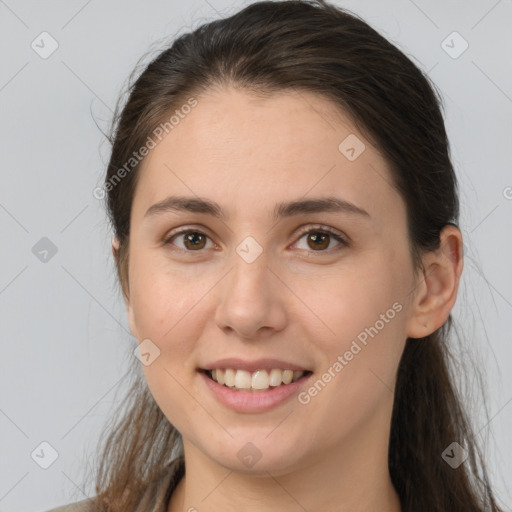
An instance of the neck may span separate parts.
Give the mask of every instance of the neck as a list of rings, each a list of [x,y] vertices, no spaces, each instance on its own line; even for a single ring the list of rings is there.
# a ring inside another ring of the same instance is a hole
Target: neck
[[[232,512],[243,510],[249,512],[273,512],[277,510],[285,512],[295,512],[301,510],[311,512],[367,512],[377,510],[381,512],[402,512],[399,498],[389,478],[380,479],[376,481],[368,475],[362,477],[363,484],[358,486],[354,482],[353,475],[350,479],[334,478],[322,478],[320,485],[317,478],[312,478],[311,468],[307,475],[297,473],[283,477],[275,477],[261,478],[238,475],[228,470],[224,470],[219,478],[213,479],[210,474],[197,479],[187,468],[188,477],[184,476],[172,496],[168,512],[198,512],[207,504],[207,510]]]
[[[243,510],[247,512],[268,512],[272,511],[293,512],[304,510],[311,512],[365,512],[377,510],[381,512],[401,512],[400,501],[389,476],[388,459],[389,430],[381,426],[389,424],[389,417],[377,417],[384,411],[380,410],[372,422],[352,428],[350,436],[345,438],[342,445],[328,446],[321,452],[317,451],[310,459],[278,475],[270,471],[261,471],[252,475],[240,473],[220,465],[184,438],[185,474],[172,495],[167,512],[199,511],[204,510],[232,512]]]

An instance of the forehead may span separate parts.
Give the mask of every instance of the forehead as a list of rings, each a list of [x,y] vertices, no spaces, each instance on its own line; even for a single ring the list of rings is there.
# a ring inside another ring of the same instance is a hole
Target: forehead
[[[266,97],[258,96],[244,91],[229,88],[220,90],[213,90],[196,97],[197,103],[150,152],[141,165],[139,182],[133,207],[137,215],[143,215],[149,206],[171,194],[208,197],[225,206],[230,218],[250,206],[255,215],[259,213],[268,217],[276,202],[306,196],[336,195],[367,210],[388,210],[399,196],[392,184],[392,177],[386,161],[356,128],[350,118],[326,98],[309,92],[285,91]]]

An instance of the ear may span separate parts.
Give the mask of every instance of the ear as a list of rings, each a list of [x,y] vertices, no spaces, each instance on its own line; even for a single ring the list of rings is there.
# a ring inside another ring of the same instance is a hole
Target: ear
[[[117,264],[118,258],[118,253],[120,245],[119,240],[117,237],[118,236],[114,236],[112,240],[112,252],[113,256]]]
[[[127,311],[127,313],[129,328],[133,336],[138,340],[140,339],[138,333],[136,326],[133,309],[131,302],[127,299],[125,299],[125,303]]]
[[[132,307],[128,290],[123,290],[122,294],[127,312],[128,321],[130,330],[133,336],[138,339],[134,318],[133,309]],[[117,265],[119,258],[119,251],[120,243],[118,238],[115,235],[112,240],[112,253]]]
[[[432,333],[445,323],[455,303],[457,295],[460,277],[463,269],[463,242],[460,230],[456,226],[448,225],[442,229],[440,236],[440,245],[437,250],[426,253],[422,259],[424,267],[423,273],[419,277],[416,283],[415,295],[411,307],[411,313],[407,326],[407,336],[411,338],[422,338]]]

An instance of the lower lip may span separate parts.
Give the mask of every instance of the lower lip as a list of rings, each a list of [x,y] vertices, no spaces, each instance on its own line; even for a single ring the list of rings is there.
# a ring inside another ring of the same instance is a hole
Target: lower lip
[[[249,413],[258,413],[267,411],[283,403],[298,392],[298,391],[309,379],[313,375],[311,373],[294,382],[269,389],[268,391],[236,391],[218,383],[212,379],[208,377],[204,371],[199,371],[203,380],[219,402],[223,405],[238,412]]]

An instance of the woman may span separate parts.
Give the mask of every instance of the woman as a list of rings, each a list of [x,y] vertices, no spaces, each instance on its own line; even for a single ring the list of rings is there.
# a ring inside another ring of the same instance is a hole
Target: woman
[[[97,474],[96,497],[57,510],[159,511],[228,510],[435,512],[499,511],[481,457],[450,372],[447,341],[463,263],[457,189],[439,98],[426,76],[400,51],[359,18],[323,1],[256,2],[231,17],[210,23],[182,36],[150,63],[131,88],[128,101],[115,119],[112,151],[104,186],[114,233],[113,250],[131,330],[138,343],[133,384],[117,424],[105,442]]]

